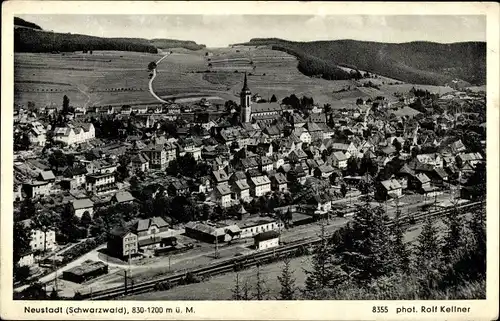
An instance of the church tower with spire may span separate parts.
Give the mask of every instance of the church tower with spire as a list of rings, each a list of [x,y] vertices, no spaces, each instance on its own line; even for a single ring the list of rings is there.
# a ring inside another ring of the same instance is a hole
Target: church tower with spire
[[[251,121],[251,93],[248,87],[247,82],[247,76],[245,72],[244,83],[244,84],[240,94],[240,104],[241,108],[240,115],[240,122],[243,123],[247,123]]]

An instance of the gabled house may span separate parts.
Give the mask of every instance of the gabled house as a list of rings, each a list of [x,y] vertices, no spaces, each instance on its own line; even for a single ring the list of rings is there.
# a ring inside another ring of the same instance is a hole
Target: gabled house
[[[443,161],[442,157],[438,154],[437,153],[435,154],[420,154],[416,156],[417,160],[422,163],[425,164],[427,164],[436,167],[442,168],[443,166]]]
[[[215,170],[217,171],[212,171],[212,176],[214,180],[216,186],[221,185],[227,185],[229,181],[229,177],[228,176],[224,170]]]
[[[453,142],[450,146],[451,151],[453,154],[457,154],[462,153],[466,151],[466,147],[465,146],[461,140],[460,140]]]
[[[282,154],[278,153],[276,153],[270,156],[271,161],[272,159],[273,165],[273,169],[277,170],[279,168],[283,165],[285,164],[285,160]]]
[[[332,165],[334,167],[341,169],[341,170],[347,168],[347,163],[348,159],[344,153],[340,151],[336,151],[331,154],[329,158]]]
[[[308,132],[308,130],[303,127],[297,127],[293,130],[292,134],[298,138],[301,142],[306,143],[311,143],[312,139],[312,135]]]
[[[333,174],[335,170],[333,167],[327,164],[324,164],[316,168],[314,173],[316,177],[323,178],[327,178]]]
[[[478,153],[465,153],[457,155],[457,159],[462,163],[463,166],[467,164],[469,164],[473,169],[479,162],[480,164],[483,160],[483,157]]]
[[[352,142],[348,144],[342,143],[332,143],[330,147],[331,150],[335,152],[335,151],[339,151],[343,152],[349,159],[352,155],[356,155],[358,150],[357,149],[355,145]]]
[[[377,183],[376,186],[375,198],[378,200],[387,200],[391,198],[398,198],[402,196],[402,188],[399,182],[395,179],[389,179]]]
[[[419,173],[414,176],[408,181],[408,185],[409,189],[411,189],[420,193],[426,193],[431,191],[431,181],[427,175],[422,173]]]
[[[273,170],[273,163],[271,159],[266,156],[262,156],[259,160],[259,167],[262,172],[267,172]]]
[[[306,129],[309,133],[311,137],[311,141],[322,140],[323,138],[323,132],[319,126],[314,122],[309,121],[305,123],[305,124],[302,128]]]
[[[249,184],[251,193],[252,196],[259,197],[271,191],[271,183],[269,179],[266,175],[262,175],[262,176],[255,177],[251,177],[249,180]]]
[[[86,181],[86,177],[87,171],[86,167],[82,166],[75,166],[73,167],[68,167],[63,173],[63,177],[64,177],[70,180],[70,189],[74,189],[80,187],[84,185]]]
[[[194,181],[192,181],[192,191],[196,193],[203,193],[205,194],[212,191],[213,189],[212,184],[212,180],[210,176],[204,176]]]
[[[126,191],[118,191],[111,199],[111,203],[114,204],[128,204],[133,203],[135,199],[131,194],[130,192]]]
[[[298,163],[302,161],[307,159],[307,154],[301,149],[297,149],[293,151],[288,155],[288,160],[293,163]]]
[[[277,191],[284,192],[288,190],[288,181],[286,177],[283,173],[279,172],[277,173],[271,177],[271,186],[272,190]]]
[[[250,197],[250,187],[246,179],[239,179],[241,180],[237,180],[232,183],[232,193],[233,191],[232,197],[236,200],[242,200],[247,201]]]
[[[146,172],[149,170],[149,161],[143,154],[139,153],[135,154],[131,158],[130,166],[133,173],[137,171]]]
[[[138,251],[138,235],[132,231],[128,228],[121,227],[117,227],[110,231],[108,240],[107,245],[107,250],[108,254],[118,258],[128,259],[128,257],[132,257],[133,255],[137,255]]]
[[[37,178],[40,181],[48,182],[50,183],[54,183],[56,178],[53,172],[49,170],[50,171],[44,171],[40,172],[40,173]]]
[[[257,169],[259,168],[259,165],[255,157],[250,157],[246,158],[240,159],[238,167],[245,171],[246,172],[250,170]]]
[[[317,194],[312,197],[308,202],[309,204],[314,206],[314,212],[317,213],[325,213],[331,210],[332,208],[332,200],[330,196],[326,193],[321,193],[323,194]]]
[[[174,196],[184,195],[188,195],[190,191],[189,186],[185,181],[181,180],[176,180],[172,182],[171,182],[167,188],[168,194]]]
[[[436,186],[443,186],[447,183],[449,182],[449,176],[445,169],[443,168],[435,168],[433,172],[429,175],[430,180],[431,178],[431,183]]]
[[[76,199],[71,202],[71,208],[75,216],[79,218],[81,218],[86,211],[92,218],[94,211],[94,204],[90,199],[86,198],[84,199]]]
[[[56,240],[55,231],[51,229],[44,230],[40,228],[35,228],[31,219],[27,219],[19,222],[26,228],[29,230],[29,244],[31,251],[52,251],[56,249],[57,245]]]
[[[213,198],[215,202],[224,208],[229,207],[232,205],[232,200],[231,196],[232,192],[230,187],[226,184],[220,184],[215,187],[212,193]]]

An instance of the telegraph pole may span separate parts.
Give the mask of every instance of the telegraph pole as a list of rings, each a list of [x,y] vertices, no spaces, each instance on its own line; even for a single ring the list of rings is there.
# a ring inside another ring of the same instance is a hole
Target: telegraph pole
[[[218,239],[217,230],[215,233],[215,249],[214,256],[216,260],[218,257]]]
[[[57,280],[58,276],[57,275],[57,267],[55,265],[55,253],[54,251],[53,258],[53,265],[55,269],[55,272],[54,285],[56,292],[58,291],[58,287]]]

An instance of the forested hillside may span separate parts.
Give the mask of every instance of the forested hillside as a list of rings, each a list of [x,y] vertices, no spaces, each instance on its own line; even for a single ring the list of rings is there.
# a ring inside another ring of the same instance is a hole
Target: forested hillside
[[[128,51],[157,53],[159,48],[163,49],[176,48],[183,48],[191,50],[198,50],[206,47],[192,41],[165,39],[155,39],[151,40],[139,38],[105,38],[85,35],[44,31],[41,27],[37,25],[19,18],[15,18],[14,23],[14,48],[15,52],[67,52],[89,50],[99,50]]]
[[[199,50],[205,48],[206,46],[202,44],[197,44],[196,42],[192,41],[181,40],[169,39],[153,39],[149,41],[152,45],[153,45],[158,48],[164,49],[175,48],[183,48],[191,50]]]
[[[30,28],[35,29],[42,30],[42,28],[36,24],[32,23],[18,17],[14,17],[14,25],[17,26]]]
[[[348,79],[348,73],[337,67],[344,66],[371,72],[384,76],[415,84],[444,85],[456,79],[462,80],[474,85],[484,85],[486,80],[486,42],[469,42],[446,44],[427,42],[414,42],[397,44],[370,42],[350,40],[299,42],[294,42],[273,38],[268,39],[253,39],[242,45],[270,45],[273,49],[287,52],[295,56],[299,59],[298,67],[301,72],[309,76],[319,76],[326,79]]]

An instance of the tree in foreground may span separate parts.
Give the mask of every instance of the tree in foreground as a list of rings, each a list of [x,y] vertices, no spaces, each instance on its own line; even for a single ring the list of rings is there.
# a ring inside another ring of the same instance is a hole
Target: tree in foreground
[[[255,286],[255,294],[254,296],[256,300],[265,300],[269,291],[266,287],[266,282],[262,275],[261,274],[260,265],[257,265],[256,283]]]
[[[390,249],[390,233],[387,227],[388,219],[383,208],[380,206],[373,208],[367,200],[364,204],[358,206],[352,225],[350,227],[343,244],[344,248],[340,249],[342,262],[345,270],[358,284],[366,284],[379,277],[385,275],[392,270],[391,264],[393,261],[392,252]]]
[[[14,236],[13,251],[13,260],[16,265],[22,257],[26,252],[31,249],[30,242],[31,242],[31,238],[28,227],[27,229],[24,224],[20,222],[16,222],[14,225],[13,236]]]
[[[446,226],[446,230],[442,249],[443,258],[446,263],[450,263],[453,262],[463,249],[463,247],[465,244],[465,240],[464,221],[459,210],[455,205],[454,209],[445,217],[444,221]]]
[[[232,291],[232,299],[235,300],[241,300],[242,298],[242,290],[240,286],[239,277],[239,273],[236,273],[235,281],[235,285]]]
[[[58,292],[54,289],[56,288],[53,288],[50,295],[50,300],[58,300],[59,298]]]
[[[418,273],[417,277],[419,285],[419,297],[422,299],[427,299],[432,295],[432,291],[437,288],[437,284],[440,274],[439,270],[441,263],[441,246],[437,228],[430,219],[427,219],[417,240],[417,243],[415,249],[416,262],[415,263]]]
[[[332,252],[332,248],[327,239],[325,231],[325,225],[322,223],[320,235],[321,242],[315,249],[312,259],[312,270],[308,271],[306,269],[306,275],[305,288],[302,293],[308,298],[311,299],[317,298],[319,293],[325,289],[332,288],[344,282],[347,277],[340,267]]]
[[[281,273],[277,278],[280,284],[280,290],[278,298],[280,300],[293,300],[296,289],[295,284],[295,279],[293,276],[294,272],[291,268],[290,263],[291,263],[290,258],[284,258],[284,264]]]
[[[243,284],[241,292],[241,299],[244,300],[250,300],[251,298],[251,293],[250,295],[251,287],[247,279],[246,279],[244,283]]]
[[[401,218],[401,212],[399,207],[399,203],[396,203],[397,206],[396,211],[396,216],[394,220],[394,224],[391,229],[392,233],[391,238],[391,246],[394,257],[394,267],[400,272],[405,273],[409,271],[410,263],[410,255],[408,247],[404,240],[404,233],[405,231],[402,225]]]

